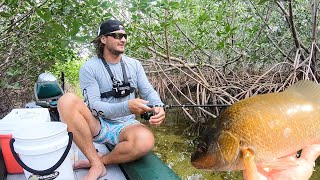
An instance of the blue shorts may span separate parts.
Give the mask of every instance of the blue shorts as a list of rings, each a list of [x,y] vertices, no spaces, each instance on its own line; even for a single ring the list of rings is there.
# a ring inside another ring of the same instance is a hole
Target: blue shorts
[[[140,123],[140,122],[134,119],[129,120],[124,122],[120,122],[106,121],[99,117],[99,120],[101,125],[101,129],[98,135],[96,135],[93,139],[93,141],[97,143],[104,144],[108,143],[113,145],[117,145],[119,142],[119,135],[122,129],[132,124]]]

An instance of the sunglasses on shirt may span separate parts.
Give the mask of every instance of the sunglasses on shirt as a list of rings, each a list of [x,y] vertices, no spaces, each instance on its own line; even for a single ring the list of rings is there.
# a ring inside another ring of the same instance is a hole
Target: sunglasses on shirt
[[[107,33],[109,34],[105,34],[105,36],[111,36],[116,39],[120,40],[124,37],[126,40],[127,38],[127,34],[119,33]]]

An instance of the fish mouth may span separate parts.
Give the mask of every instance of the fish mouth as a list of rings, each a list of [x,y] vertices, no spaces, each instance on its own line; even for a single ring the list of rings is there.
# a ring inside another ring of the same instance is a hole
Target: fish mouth
[[[200,169],[206,170],[210,168],[203,166],[200,164],[198,164],[194,162],[192,162],[192,164],[195,168]]]
[[[193,154],[192,152],[191,159],[191,163],[194,164],[198,158],[199,154],[198,156],[199,153],[198,152],[194,152]]]
[[[225,169],[228,170],[229,167],[230,169],[230,163],[224,159],[224,155],[221,148],[219,143],[215,142],[214,143],[214,147],[200,146],[198,148],[191,156],[191,163],[195,168],[199,169],[208,170],[221,171]]]
[[[192,152],[191,159],[191,163],[195,168],[199,169],[203,169],[205,168],[202,164],[201,160],[198,160],[201,158],[201,154],[203,154],[197,151],[193,153]]]
[[[206,153],[197,151],[195,152],[191,155],[191,163],[195,168],[200,169],[209,170],[213,168],[214,164],[214,163],[213,159],[208,156],[211,156]]]

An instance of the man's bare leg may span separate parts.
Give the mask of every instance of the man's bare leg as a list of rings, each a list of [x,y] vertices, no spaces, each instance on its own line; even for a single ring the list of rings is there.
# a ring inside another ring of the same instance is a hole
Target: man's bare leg
[[[101,127],[99,121],[94,118],[90,111],[83,102],[80,98],[70,93],[67,93],[59,99],[58,105],[58,109],[60,116],[61,120],[68,125],[68,131],[72,132],[74,136],[74,141],[89,161],[89,166],[90,168],[87,175],[83,178],[90,180],[95,180],[99,177],[103,176],[107,173],[103,163],[101,161],[92,142],[92,136],[98,134]]]
[[[115,147],[110,153],[106,155],[101,157],[102,162],[106,165],[111,164],[116,164],[133,161],[145,155],[153,148],[154,144],[154,137],[152,133],[145,125],[141,124],[133,124],[126,127],[120,132],[119,139],[119,144],[115,146]]]
[[[106,165],[112,164],[116,164],[133,161],[145,155],[153,148],[154,144],[154,138],[152,133],[147,127],[142,124],[134,124],[128,126],[122,130],[119,136],[119,144],[115,146],[115,148],[109,153],[107,155],[101,156],[101,161]],[[90,167],[90,163],[87,159],[82,161],[78,161],[78,166],[86,167]]]

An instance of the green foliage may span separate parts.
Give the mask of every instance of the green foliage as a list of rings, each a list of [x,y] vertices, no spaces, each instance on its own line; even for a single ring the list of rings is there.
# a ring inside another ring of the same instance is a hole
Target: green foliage
[[[79,52],[85,47],[92,49],[89,43],[96,35],[98,25],[104,20],[110,18],[116,18],[124,22],[129,36],[126,54],[133,57],[146,59],[154,57],[154,53],[147,49],[150,47],[163,54],[181,58],[186,61],[201,64],[221,65],[230,60],[242,55],[242,61],[232,65],[235,69],[239,63],[246,62],[260,64],[272,64],[282,60],[283,56],[278,49],[290,53],[294,46],[291,32],[282,12],[275,2],[263,0],[246,1],[190,0],[132,0],[128,1],[76,0],[19,1],[15,0],[5,0],[0,5],[1,10],[0,15],[0,42],[1,63],[0,68],[1,88],[16,87],[32,87],[32,83],[24,84],[25,80],[34,81],[38,74],[49,69],[56,72],[73,67],[72,63],[79,61]],[[293,2],[294,20],[300,41],[310,47],[311,17],[309,1],[298,0]],[[289,2],[281,1],[286,9]],[[77,76],[75,72],[70,72],[68,76]],[[20,73],[13,73],[12,69]],[[77,80],[72,78],[71,83]],[[69,68],[66,64],[70,64]]]
[[[0,4],[1,11],[0,16],[0,21],[2,25],[0,28],[0,51],[1,57],[0,70],[4,73],[0,73],[1,79],[0,88],[9,88],[18,83],[21,88],[32,88],[33,83],[39,74],[56,67],[55,64],[63,64],[71,59],[75,61],[79,60],[78,54],[79,48],[84,43],[90,42],[93,38],[97,24],[103,19],[112,16],[106,11],[110,3],[97,1],[82,1],[72,0],[68,1],[62,0],[36,1],[5,1]],[[9,70],[13,68],[17,72],[23,73],[13,73]]]
[[[280,48],[284,52],[290,52],[293,47],[293,38],[288,23],[285,19],[279,7],[274,2],[262,0],[248,1],[214,1],[210,0],[162,1],[148,1],[132,0],[121,7],[127,8],[129,14],[126,19],[131,19],[127,29],[134,38],[129,40],[127,53],[135,57],[147,58],[152,56],[146,54],[151,52],[142,47],[151,47],[166,55],[168,51],[171,56],[182,57],[190,62],[216,64],[222,64],[229,59],[232,59],[244,53],[243,60],[250,62],[258,62],[272,64],[283,60],[283,54],[279,53]],[[308,46],[310,45],[311,15],[308,6],[311,2],[303,1],[296,1],[293,3],[295,23],[302,42]],[[288,8],[288,3],[284,0],[283,7]],[[216,59],[222,60],[220,63]]]
[[[66,81],[74,87],[77,87],[79,80],[79,71],[81,66],[83,62],[82,60],[74,60],[70,59],[65,62],[56,62],[54,66],[53,67],[53,72],[58,78],[61,74],[61,72],[64,72]]]

